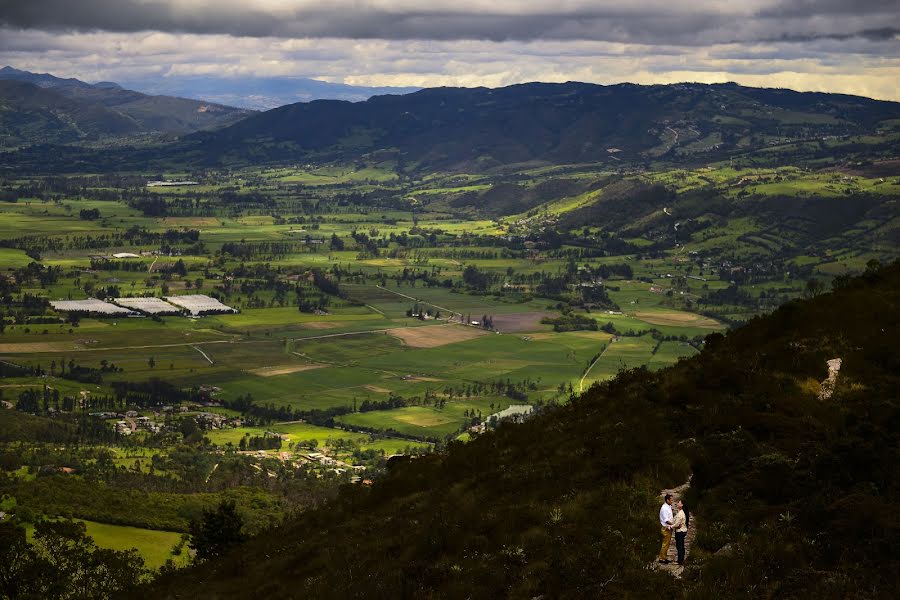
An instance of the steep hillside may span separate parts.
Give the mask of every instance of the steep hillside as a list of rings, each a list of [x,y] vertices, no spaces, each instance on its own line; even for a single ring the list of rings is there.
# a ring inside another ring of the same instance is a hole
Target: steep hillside
[[[0,81],[0,147],[12,147],[29,144],[63,144],[86,138],[96,138],[110,136],[125,136],[140,133],[140,127],[133,119],[101,105],[81,102],[68,98],[49,89],[42,88],[30,83],[15,81]]]
[[[263,113],[219,132],[194,136],[192,150],[202,153],[208,161],[287,160],[304,157],[349,158],[378,151],[394,156],[406,164],[423,169],[443,168],[482,170],[504,165],[534,163],[565,164],[604,161],[614,165],[623,161],[666,159],[683,160],[731,151],[756,149],[792,141],[873,132],[886,121],[900,117],[900,104],[849,96],[747,88],[733,84],[711,85],[692,84],[643,86],[628,84],[603,86],[579,83],[551,84],[532,83],[495,89],[435,88],[400,96],[379,96],[360,103],[325,101],[293,104]]]
[[[900,262],[884,268],[874,264],[858,279],[837,278],[834,293],[791,303],[727,336],[709,335],[703,353],[662,372],[630,371],[559,408],[548,409],[521,425],[508,425],[442,454],[396,463],[372,488],[348,487],[339,500],[239,546],[224,557],[166,576],[133,596],[161,598],[593,598],[678,597],[701,598],[890,598],[900,591],[900,571],[893,547],[900,525],[894,504],[900,488],[900,409],[896,403],[900,366],[896,340],[900,302]],[[700,524],[682,580],[647,568],[658,548],[657,492],[693,477],[686,500]],[[822,400],[820,382],[827,377],[826,359],[844,360],[832,397]]]
[[[2,145],[7,147],[37,144],[58,144],[109,137],[120,137],[150,133],[183,134],[230,125],[254,112],[206,102],[166,96],[150,96],[122,88],[114,83],[89,84],[75,79],[61,79],[48,74],[36,74],[5,67],[0,72],[0,102],[2,106]]]

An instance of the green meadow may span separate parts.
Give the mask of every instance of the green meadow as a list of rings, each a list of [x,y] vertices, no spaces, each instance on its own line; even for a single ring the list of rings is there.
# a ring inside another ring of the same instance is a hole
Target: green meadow
[[[119,551],[135,549],[143,559],[145,566],[151,569],[158,569],[170,560],[177,566],[186,566],[189,562],[189,550],[186,543],[177,555],[172,552],[180,543],[182,533],[153,530],[126,526],[101,523],[79,519],[75,520],[86,525],[86,533],[98,547]],[[34,526],[27,526],[26,531],[30,540],[33,535]]]

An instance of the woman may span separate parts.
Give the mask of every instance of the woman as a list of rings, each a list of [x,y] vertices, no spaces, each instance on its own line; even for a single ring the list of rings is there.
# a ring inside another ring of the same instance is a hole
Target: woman
[[[674,517],[672,528],[675,536],[677,553],[677,565],[683,565],[685,558],[685,540],[688,529],[688,518],[684,509],[683,501],[679,500],[676,504],[677,511]]]

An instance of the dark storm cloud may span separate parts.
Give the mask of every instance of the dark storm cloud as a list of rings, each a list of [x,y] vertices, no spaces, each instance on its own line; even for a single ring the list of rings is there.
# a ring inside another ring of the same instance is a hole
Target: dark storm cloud
[[[189,10],[177,10],[179,4],[172,2],[149,2],[137,0],[0,0],[0,24],[25,29],[130,32],[153,30],[198,33],[225,33],[246,35],[251,37],[268,35],[278,26],[277,17],[254,11],[237,12],[228,10],[203,13]]]
[[[758,16],[765,18],[803,17],[822,15],[846,16],[850,15],[898,13],[898,0],[784,0],[762,8],[758,12]]]
[[[702,45],[776,40],[801,42],[821,38],[844,39],[859,37],[885,41],[894,40],[900,27],[900,11],[895,0],[748,0],[736,8],[732,3],[639,0],[632,2],[556,2],[548,0],[521,0],[517,3],[470,0],[420,2],[375,0],[333,0],[325,2],[261,0],[205,2],[169,0],[0,0],[0,25],[22,29],[125,32],[154,31],[202,34],[224,34],[246,37],[387,39],[391,40],[445,40],[466,39],[500,41],[559,40],[594,40],[624,43]]]
[[[818,40],[836,40],[841,41],[859,38],[874,41],[894,41],[897,36],[900,35],[900,28],[888,27],[865,30],[854,33],[808,34],[797,34],[785,33],[778,37],[758,40],[770,42],[774,41],[793,42],[806,42]]]

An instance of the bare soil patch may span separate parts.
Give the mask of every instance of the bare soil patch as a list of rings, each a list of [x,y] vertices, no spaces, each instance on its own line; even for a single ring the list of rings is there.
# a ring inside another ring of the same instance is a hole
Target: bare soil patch
[[[430,326],[399,328],[388,331],[390,335],[396,337],[409,346],[420,348],[431,348],[469,340],[487,333],[477,328],[454,325],[440,325],[438,326]]]
[[[395,415],[396,420],[404,422],[411,425],[422,427],[432,427],[442,425],[450,422],[453,420],[442,415],[430,413],[417,413],[415,414],[403,413]]]
[[[635,317],[648,323],[656,325],[688,326],[712,329],[721,328],[722,324],[715,320],[704,316],[686,312],[676,311],[662,311],[658,312],[638,312],[634,313]]]
[[[304,329],[320,330],[331,329],[338,327],[341,323],[331,322],[309,322],[301,324]]]
[[[376,393],[390,393],[391,390],[381,387],[374,385],[369,384],[362,386],[363,388]]]
[[[77,347],[71,342],[65,341],[63,342],[31,342],[9,343],[0,343],[0,354],[19,354],[72,351]]]
[[[545,330],[550,326],[539,323],[543,318],[559,316],[557,312],[539,311],[537,312],[528,312],[496,315],[492,317],[494,328],[503,333],[512,333],[541,331]]]
[[[246,371],[253,374],[264,377],[269,377],[288,374],[310,370],[322,368],[329,366],[330,365],[314,363],[312,364],[284,365],[280,366],[263,367]]]

